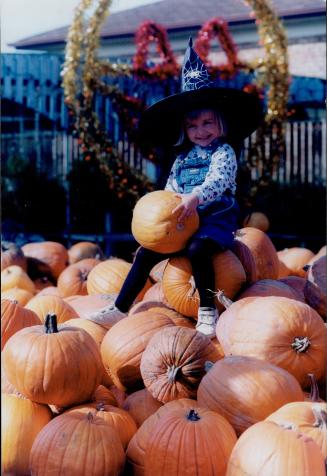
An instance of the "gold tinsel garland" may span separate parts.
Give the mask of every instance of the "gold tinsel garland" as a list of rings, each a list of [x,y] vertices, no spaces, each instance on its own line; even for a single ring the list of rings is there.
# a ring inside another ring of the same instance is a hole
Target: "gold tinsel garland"
[[[109,66],[108,62],[102,65],[98,60],[96,52],[99,46],[99,36],[100,28],[107,14],[111,0],[99,0],[98,5],[88,23],[84,20],[86,10],[92,6],[93,0],[82,0],[76,9],[74,18],[69,32],[66,49],[65,61],[62,74],[65,100],[71,114],[75,116],[74,128],[78,135],[80,145],[85,160],[97,159],[101,169],[107,177],[109,189],[113,191],[113,196],[127,199],[131,205],[144,193],[154,188],[146,176],[131,168],[119,157],[117,151],[101,126],[98,116],[93,110],[92,101],[95,91],[105,87],[106,93],[114,97],[120,98],[122,94],[117,87],[104,84],[100,79],[105,69]],[[115,68],[118,74],[120,68]]]

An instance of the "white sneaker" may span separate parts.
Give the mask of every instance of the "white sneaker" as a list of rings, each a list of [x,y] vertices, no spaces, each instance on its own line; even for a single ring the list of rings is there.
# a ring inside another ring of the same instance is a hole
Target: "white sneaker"
[[[216,308],[204,307],[200,307],[198,311],[198,317],[196,327],[196,331],[200,332],[210,338],[216,337],[216,324],[219,316],[218,312]]]
[[[112,303],[105,307],[89,313],[84,315],[83,317],[100,325],[108,329],[109,329],[116,323],[128,315],[122,312]]]

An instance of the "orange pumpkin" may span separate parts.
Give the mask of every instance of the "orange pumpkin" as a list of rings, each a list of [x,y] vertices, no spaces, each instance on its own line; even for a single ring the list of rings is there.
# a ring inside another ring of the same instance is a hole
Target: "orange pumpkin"
[[[89,273],[87,281],[87,288],[88,294],[106,294],[117,295],[120,291],[123,284],[132,266],[132,264],[122,259],[115,258],[111,258],[96,265]],[[135,300],[142,300],[144,294],[151,286],[151,282],[148,280],[142,291],[141,291]]]
[[[117,295],[103,294],[92,294],[90,295],[78,295],[70,296],[64,299],[75,311],[77,315],[83,318],[87,317],[89,314],[108,306],[113,303]]]
[[[158,301],[163,303],[169,306],[169,304],[164,294],[162,282],[158,282],[154,284],[145,292],[145,293],[143,297],[143,301]]]
[[[24,476],[30,474],[29,467],[29,459],[32,445],[37,435],[47,423],[51,420],[53,415],[48,406],[39,404],[17,395],[9,395],[3,394],[1,401],[1,411],[2,415],[1,422],[1,440],[2,460],[1,464],[2,470],[2,474],[7,475]]]
[[[325,466],[324,459],[317,444],[310,438],[305,435],[296,433],[287,428],[281,427],[274,422],[264,421],[255,424],[246,430],[239,438],[231,453],[227,468],[226,476],[262,475],[267,476],[286,475],[307,476],[305,475],[325,476]]]
[[[180,398],[195,398],[198,386],[205,372],[205,365],[206,361],[216,361],[222,357],[217,350],[208,337],[192,329],[177,326],[175,327],[168,327],[155,334],[149,342],[141,358],[141,374],[145,385],[154,398],[164,403]]]
[[[165,296],[171,307],[181,314],[188,317],[197,318],[199,303],[199,295],[192,274],[192,267],[188,258],[184,257],[176,257],[170,259],[168,264],[165,270],[162,283]],[[223,289],[226,295],[230,298],[234,297],[244,284],[246,279],[245,272],[239,260],[232,251],[228,250],[221,253],[215,254],[213,258],[213,264],[215,272],[215,288],[212,292]],[[222,311],[223,307],[216,298],[216,307]]]
[[[94,322],[87,319],[78,318],[74,318],[67,321],[66,320],[63,324],[64,327],[75,327],[83,329],[91,336],[97,345],[100,352],[100,350],[103,339],[107,331],[107,329],[100,325]],[[109,386],[113,384],[113,382],[104,368],[103,369],[103,374],[102,381],[103,385]]]
[[[1,292],[1,299],[7,299],[17,301],[21,306],[25,306],[29,300],[33,298],[34,294],[27,290],[21,288],[16,287],[8,289],[5,291]]]
[[[307,280],[305,278],[297,276],[287,276],[283,278],[279,278],[278,281],[288,285],[289,286],[293,289],[294,289],[298,296],[299,297],[300,297],[302,302],[305,302],[304,289]]]
[[[303,297],[295,289],[288,285],[278,280],[266,279],[257,281],[250,285],[242,292],[237,296],[237,300],[247,297],[279,296],[297,300],[304,302]]]
[[[100,418],[95,416],[90,412],[86,414],[80,411],[78,412],[64,413],[56,417],[43,428],[34,441],[31,452],[30,463],[31,474],[40,476],[59,475],[80,476],[115,476],[121,474],[124,466],[125,458],[124,451],[119,437],[116,430]]]
[[[35,294],[36,290],[33,282],[28,275],[20,266],[16,265],[12,265],[5,268],[1,273],[1,291],[5,291],[9,289],[15,288],[19,288],[24,289],[30,292],[30,293]]]
[[[148,390],[145,388],[129,394],[123,404],[123,408],[130,413],[136,423],[138,427],[150,416],[156,412],[162,405],[162,403],[155,399]]]
[[[139,199],[133,211],[132,224],[132,233],[137,242],[142,246],[148,249],[161,253],[173,253],[185,248],[187,241],[195,232],[199,225],[199,218],[197,213],[192,214],[182,222],[178,222],[178,213],[172,214],[173,209],[179,205],[181,200],[174,192],[161,190],[150,192]]]
[[[307,304],[289,298],[269,296],[270,297],[248,297],[235,302],[221,314],[216,327],[216,335],[223,348],[225,355],[239,355],[250,356],[265,360],[289,371],[304,386],[308,385],[308,374],[313,373],[318,380],[324,377],[327,351],[326,330],[324,323],[318,313]]]
[[[145,456],[145,452],[148,447],[152,437],[154,428],[162,416],[177,409],[190,410],[198,408],[199,406],[196,400],[181,398],[183,399],[174,400],[167,403],[162,406],[152,415],[148,417],[138,429],[137,431],[130,441],[126,453],[127,460],[126,461],[126,469],[136,476],[144,476]]]
[[[103,372],[103,366],[98,348],[94,341],[86,331],[73,327],[57,327],[55,315],[48,315],[44,325],[40,325],[28,327],[19,331],[9,339],[3,351],[4,369],[9,380],[21,394],[36,402],[56,405],[62,407],[89,400],[100,382]]]
[[[57,286],[53,286],[49,285],[51,286],[47,286],[38,291],[37,295],[40,296],[53,296],[62,297],[60,292]]]
[[[214,364],[200,382],[197,394],[197,399],[200,406],[205,407],[217,412],[225,417],[239,434],[255,423],[265,418],[286,403],[304,400],[304,394],[298,382],[291,374],[277,366],[255,358],[238,356],[227,356]]]
[[[5,299],[6,300],[1,300],[1,351],[10,337],[20,330],[26,327],[42,324],[39,318],[32,310],[26,309],[17,303],[17,302]]]
[[[53,241],[44,241],[42,242],[38,242],[28,243],[22,246],[22,250],[25,256],[28,257],[33,258],[46,265],[50,268],[52,275],[57,279],[62,271],[68,266],[68,254],[67,250],[63,244]]]
[[[60,295],[64,297],[75,295],[87,295],[87,279],[90,272],[100,261],[96,259],[90,259],[84,259],[72,264],[65,268],[59,276],[57,281],[57,285]]]
[[[298,247],[293,247],[291,248],[285,248],[284,250],[278,251],[278,259],[282,264],[284,269],[286,269],[289,275],[305,277],[307,273],[303,268],[314,256],[314,253],[310,250],[306,248]]]
[[[126,411],[116,406],[109,405],[102,403],[88,403],[70,408],[64,413],[78,413],[82,412],[86,415],[91,411],[92,415],[100,418],[110,426],[114,428],[119,436],[124,449],[126,448],[130,440],[137,430],[137,427],[135,422],[131,415]]]
[[[107,405],[119,406],[116,398],[112,391],[103,385],[99,385],[96,389],[92,397],[92,402],[97,404],[101,403]]]
[[[324,458],[327,458],[327,406],[326,402],[292,402],[282,406],[266,418],[266,421],[271,421],[283,427],[289,426],[296,432],[305,434],[311,438],[316,442],[320,449]]]
[[[195,327],[196,321],[190,318],[184,316],[161,302],[155,301],[145,301],[143,300],[133,306],[129,311],[128,315],[131,316],[136,314],[140,312],[149,311],[157,313],[161,313],[169,317],[175,324],[177,326],[193,328]]]
[[[60,297],[53,295],[38,295],[38,294],[26,304],[25,308],[34,311],[38,316],[43,323],[46,317],[49,313],[57,315],[57,322],[62,323],[68,320],[73,318],[78,317],[75,310],[67,303]]]
[[[79,261],[86,259],[95,259],[100,261],[104,259],[104,255],[101,248],[99,244],[87,241],[80,241],[71,246],[68,250],[69,264],[73,264]]]
[[[184,474],[189,473],[190,475],[207,476],[210,471],[217,476],[225,476],[228,459],[237,440],[236,434],[232,427],[224,417],[207,409],[197,408],[192,410],[177,409],[166,412],[153,428],[153,434],[145,453],[145,476],[155,475],[160,476]],[[214,473],[210,469],[214,467]]]
[[[307,301],[309,305],[315,309],[320,315],[323,319],[327,319],[327,256],[322,256],[313,262],[309,269],[308,274],[308,278],[306,284],[304,288],[304,294]]]
[[[263,279],[277,279],[279,270],[279,262],[277,252],[272,242],[267,234],[260,230],[252,227],[246,227],[236,231],[235,234],[234,247],[233,251],[241,262],[244,268],[248,282],[251,283]]]
[[[133,316],[122,319],[109,329],[102,342],[101,347],[101,353],[103,362],[109,374],[118,388],[124,391],[127,389],[132,391],[137,390],[143,387],[143,383],[140,371],[141,356],[146,346],[153,335],[160,330],[167,326],[174,326],[173,322],[169,318],[162,314],[157,314],[147,311]]]

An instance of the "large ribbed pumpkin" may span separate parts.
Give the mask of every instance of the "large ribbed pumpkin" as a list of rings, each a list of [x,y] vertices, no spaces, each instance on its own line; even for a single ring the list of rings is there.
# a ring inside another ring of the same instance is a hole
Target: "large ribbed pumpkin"
[[[143,387],[143,383],[140,371],[141,356],[152,336],[157,332],[168,326],[174,326],[173,322],[166,316],[162,314],[147,311],[123,319],[115,324],[107,333],[104,338],[101,345],[101,353],[103,362],[107,371],[112,378],[116,386],[122,390],[137,390]]]
[[[290,426],[294,431],[305,434],[314,440],[318,445],[324,457],[327,458],[327,406],[326,402],[312,402],[306,401],[304,402],[291,402],[281,407],[266,418],[267,421],[272,421],[281,426]]]
[[[57,322],[62,323],[70,319],[78,317],[76,311],[62,298],[58,296],[52,295],[39,295],[37,294],[27,303],[25,307],[35,312],[43,323],[47,315],[50,314],[55,314],[57,317]]]
[[[173,209],[179,205],[181,200],[174,192],[161,190],[148,193],[139,199],[133,211],[132,226],[132,233],[137,242],[145,248],[161,253],[171,253],[176,252],[184,248],[188,240],[195,232],[199,225],[199,218],[196,212],[182,222],[178,223],[178,213],[172,214]]]
[[[65,268],[68,264],[69,259],[67,250],[64,245],[58,242],[52,241],[44,241],[42,242],[38,242],[28,243],[22,246],[22,250],[25,256],[28,257],[33,258],[47,265],[56,279]]]
[[[30,474],[29,467],[29,459],[32,445],[37,435],[42,429],[51,419],[53,415],[48,406],[39,404],[17,395],[13,395],[3,394],[1,401],[1,448],[2,452],[1,463],[2,470],[1,474],[5,475],[26,476]]]
[[[304,400],[304,394],[297,380],[288,372],[281,368],[264,361],[248,357],[236,356],[227,356],[214,364],[201,381],[197,393],[197,398],[199,405],[210,409],[219,413],[227,418],[239,435],[253,424],[265,418],[286,403]]]
[[[176,326],[177,327],[168,327],[157,333],[152,337],[143,353],[141,361],[141,374],[145,385],[154,398],[164,403],[180,398],[196,398],[197,389],[200,382],[205,373],[205,365],[207,361],[215,362],[222,357],[209,338],[193,329]]]
[[[290,429],[282,427],[273,422],[268,421],[264,421],[255,424],[249,428],[241,435],[233,449],[229,459],[226,476],[243,476],[247,475],[268,476],[310,476],[325,476],[325,464],[324,459],[317,444],[310,438],[305,435],[294,432]]]
[[[101,262],[94,267],[89,273],[87,281],[87,288],[88,294],[106,294],[117,295],[120,291],[123,284],[132,266],[132,264],[122,259],[116,258],[112,258]],[[144,294],[149,287],[151,287],[151,282],[148,280],[142,291],[141,291],[135,300],[140,300],[143,298]]]
[[[2,351],[8,339],[18,331],[26,327],[36,325],[40,325],[41,321],[39,318],[32,310],[26,309],[14,301],[8,300],[1,300],[1,349]]]
[[[241,355],[254,357],[268,361],[287,370],[297,378],[301,385],[305,386],[310,383],[307,376],[309,373],[313,373],[318,381],[325,375],[325,370],[327,350],[326,328],[319,314],[307,304],[289,298],[272,296],[270,297],[248,297],[235,302],[222,313],[218,321],[216,329],[217,337],[223,348],[225,355]]]
[[[145,456],[146,448],[147,450],[153,434],[153,430],[160,418],[169,412],[178,409],[190,410],[198,408],[199,406],[196,400],[181,398],[183,399],[174,400],[167,403],[160,407],[154,414],[150,416],[144,421],[130,441],[126,453],[127,461],[126,459],[127,474],[129,469],[134,476],[144,476]]]
[[[75,295],[88,295],[87,286],[87,279],[90,272],[100,261],[100,260],[90,258],[88,259],[84,259],[70,265],[62,271],[58,278],[57,282],[57,286],[61,296],[64,297]]]
[[[122,445],[116,430],[99,417],[94,417],[90,411],[87,415],[83,412],[74,412],[70,413],[64,413],[56,417],[43,428],[35,440],[32,447],[30,461],[31,474],[37,476],[105,476],[117,476],[122,473],[125,457]]]
[[[199,305],[199,295],[192,274],[192,267],[189,259],[185,257],[175,257],[170,259],[168,264],[165,269],[162,283],[165,296],[171,307],[183,315],[196,319]],[[215,289],[212,290],[213,293],[223,289],[227,297],[233,298],[245,282],[246,278],[245,272],[241,263],[234,253],[229,250],[213,255],[213,264],[215,272]],[[216,307],[222,311],[223,307],[216,298]]]
[[[228,459],[237,440],[236,434],[232,427],[224,417],[207,409],[198,408],[190,410],[178,409],[169,411],[163,415],[154,427],[152,436],[145,453],[145,476],[173,476],[188,475],[207,476],[211,475],[220,476],[225,476]]]
[[[44,325],[33,326],[20,330],[9,339],[3,351],[4,368],[8,379],[21,394],[36,402],[51,404],[64,407],[90,399],[101,380],[103,373],[103,366],[98,348],[91,336],[85,330],[74,327],[61,327],[57,328],[55,316],[47,316]]]
[[[279,271],[279,262],[277,252],[272,242],[267,234],[256,228],[250,227],[246,227],[236,231],[235,234],[234,247],[233,251],[240,260],[244,268],[248,282],[252,283],[258,280],[265,279],[277,279]]]
[[[184,327],[195,328],[196,321],[190,318],[184,316],[173,309],[169,307],[165,304],[161,302],[155,301],[145,301],[143,300],[131,307],[128,314],[130,316],[142,312],[150,310],[154,312],[158,312],[163,314],[167,316],[178,326]]]

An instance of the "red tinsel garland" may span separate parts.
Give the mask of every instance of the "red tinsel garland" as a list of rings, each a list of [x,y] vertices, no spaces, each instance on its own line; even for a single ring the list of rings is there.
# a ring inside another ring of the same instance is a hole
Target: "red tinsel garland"
[[[213,18],[204,24],[203,27],[199,30],[195,44],[195,49],[201,59],[206,65],[210,73],[218,72],[218,71],[230,77],[236,73],[239,68],[246,66],[238,58],[238,54],[236,46],[229,32],[227,23],[222,18]],[[227,57],[228,62],[225,64],[214,65],[208,58],[211,40],[215,38],[216,36],[219,41],[221,46]]]
[[[143,78],[148,78],[155,77],[158,79],[165,79],[169,77],[177,76],[179,74],[180,68],[174,56],[174,54],[170,46],[166,30],[162,26],[151,21],[145,21],[139,27],[135,35],[135,42],[137,46],[136,53],[133,58],[133,70],[136,75]],[[156,42],[156,49],[162,60],[161,62],[151,67],[147,67],[147,61],[149,44],[154,41]]]

